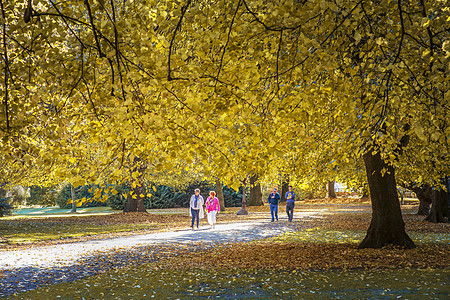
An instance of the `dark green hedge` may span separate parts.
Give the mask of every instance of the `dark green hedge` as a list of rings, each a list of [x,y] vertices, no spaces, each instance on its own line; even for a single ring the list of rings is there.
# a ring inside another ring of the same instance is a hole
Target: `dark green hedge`
[[[58,204],[57,199],[58,193],[55,191],[57,188],[53,186],[51,187],[31,186],[30,189],[30,197],[27,198],[27,205],[33,205],[52,206]]]
[[[144,204],[147,209],[160,208],[165,208],[188,207],[190,198],[196,188],[201,189],[201,194],[206,201],[210,190],[215,190],[215,185],[204,181],[191,184],[183,189],[179,190],[168,186],[149,184],[145,185],[145,193]],[[118,192],[114,196],[110,191],[108,194],[108,199],[106,203],[95,201],[89,202],[81,207],[103,206],[107,205],[116,210],[123,210],[126,204],[126,198],[122,195],[128,193],[130,189],[129,182],[124,184],[112,186]],[[242,189],[238,192],[224,185],[223,190],[226,207],[240,206],[242,202]],[[60,208],[70,209],[72,205],[67,203],[71,196],[70,185],[66,185],[57,195],[57,202]],[[92,198],[95,190],[98,186],[94,185],[88,185],[76,189],[76,195],[77,199],[85,198]],[[151,193],[151,197],[147,196]],[[156,191],[152,188],[155,187]]]
[[[210,190],[215,190],[215,186],[204,181],[202,182],[194,183],[181,190],[175,189],[169,186],[148,184],[145,187],[146,191],[145,192],[144,204],[147,209],[161,208],[189,207],[189,201],[191,196],[196,188],[201,189],[201,194],[206,201]],[[126,198],[121,195],[129,192],[129,187],[127,183],[114,188],[119,192],[113,196],[110,192],[107,204],[114,209],[121,210],[126,206]],[[223,190],[226,207],[240,206],[242,202],[242,188],[239,194],[234,190],[224,185]],[[146,196],[151,193],[151,197]],[[155,187],[156,191],[152,189]]]

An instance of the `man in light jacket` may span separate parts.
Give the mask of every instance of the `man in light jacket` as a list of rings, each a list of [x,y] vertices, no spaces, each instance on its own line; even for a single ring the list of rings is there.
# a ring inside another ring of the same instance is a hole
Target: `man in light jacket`
[[[287,191],[285,195],[286,203],[286,210],[288,217],[289,222],[292,222],[293,217],[293,213],[295,204],[295,194],[292,189],[292,186],[289,186],[289,190]]]
[[[195,189],[195,193],[191,196],[190,201],[190,215],[192,218],[191,228],[194,230],[194,223],[196,219],[197,230],[198,228],[199,230],[199,219],[204,217],[203,207],[204,201],[203,197],[200,195],[200,191],[199,189]]]

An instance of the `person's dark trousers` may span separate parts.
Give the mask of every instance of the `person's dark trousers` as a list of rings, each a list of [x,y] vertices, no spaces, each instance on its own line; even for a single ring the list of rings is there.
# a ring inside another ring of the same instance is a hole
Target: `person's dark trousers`
[[[192,209],[191,207],[192,220],[191,227],[195,226],[194,225],[195,220],[196,218],[196,224],[198,229],[199,225],[199,210],[197,209]]]
[[[288,217],[288,218],[291,223],[293,218],[293,214],[295,203],[293,202],[287,202],[286,209],[286,210]]]
[[[272,219],[272,223],[274,220],[274,216],[278,222],[278,205],[270,204],[270,210]]]

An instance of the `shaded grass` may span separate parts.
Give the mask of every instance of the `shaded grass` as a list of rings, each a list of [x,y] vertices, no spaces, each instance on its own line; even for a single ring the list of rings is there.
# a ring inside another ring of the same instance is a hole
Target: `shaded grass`
[[[448,279],[450,275],[450,271],[440,269],[410,270],[354,270],[350,271],[332,270],[323,272],[319,271],[301,271],[297,270],[285,271],[265,269],[250,270],[246,269],[216,269],[212,270],[184,269],[173,270],[169,269],[159,269],[156,263],[140,265],[135,268],[120,269],[103,274],[89,277],[77,281],[44,287],[17,295],[10,299],[40,299],[44,298],[55,299],[146,299],[150,298],[163,299],[208,299],[212,298],[231,299],[255,298],[262,299],[288,299],[347,298],[358,299],[367,298],[388,299],[402,297],[411,299],[438,298],[446,298],[448,291]]]

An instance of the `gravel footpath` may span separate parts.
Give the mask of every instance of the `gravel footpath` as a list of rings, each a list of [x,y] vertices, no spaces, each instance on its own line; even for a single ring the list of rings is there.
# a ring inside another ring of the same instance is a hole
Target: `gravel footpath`
[[[250,222],[219,224],[213,230],[208,226],[200,227],[200,230],[184,230],[122,237],[99,240],[43,246],[27,249],[0,251],[0,298],[16,293],[34,289],[40,286],[79,279],[113,269],[155,261],[165,256],[188,251],[202,250],[217,244],[240,242],[262,239],[282,234],[286,232],[295,230],[297,226],[296,222],[290,223],[282,216],[279,222],[272,223],[268,220],[258,220]],[[318,211],[299,212],[295,214],[296,219],[308,217],[321,213],[323,209]]]

